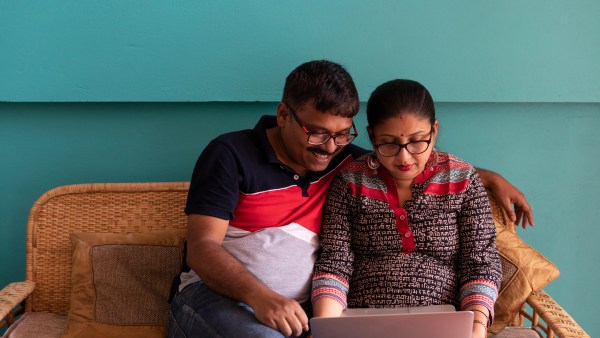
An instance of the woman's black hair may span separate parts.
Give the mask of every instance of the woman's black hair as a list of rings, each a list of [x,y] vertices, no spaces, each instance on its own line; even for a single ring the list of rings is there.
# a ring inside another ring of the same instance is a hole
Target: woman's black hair
[[[373,91],[367,103],[367,117],[368,125],[372,128],[386,121],[387,119],[409,113],[414,115],[420,119],[428,119],[432,125],[436,122],[434,102],[429,92],[423,85],[416,81],[403,79],[396,79],[382,84]]]

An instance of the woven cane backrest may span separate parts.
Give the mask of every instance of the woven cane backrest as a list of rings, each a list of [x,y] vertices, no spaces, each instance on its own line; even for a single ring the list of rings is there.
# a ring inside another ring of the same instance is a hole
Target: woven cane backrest
[[[490,191],[487,191],[489,200],[492,210],[493,218],[506,229],[511,231],[511,232],[516,234],[516,224],[509,219],[508,215],[504,209],[500,208],[499,204],[493,196],[492,196]]]
[[[48,191],[38,199],[31,209],[28,221],[27,244],[27,265],[26,269],[27,279],[36,282],[35,292],[26,302],[26,311],[45,311],[65,315],[69,308],[71,266],[73,247],[70,240],[70,234],[74,232],[102,232],[119,233],[146,232],[167,229],[186,229],[187,220],[184,210],[188,187],[188,182],[174,182],[172,183],[132,183],[86,184],[64,186]]]
[[[28,221],[27,246],[27,279],[36,282],[35,291],[26,304],[27,311],[46,311],[64,315],[68,312],[69,304],[72,253],[73,249],[69,235],[74,232],[103,232],[118,233],[145,232],[168,229],[186,229],[187,220],[183,210],[189,186],[188,182],[169,182],[167,183],[105,183],[72,185],[55,188],[45,193],[36,201],[31,210]],[[493,211],[496,217],[500,217],[506,220],[505,224],[514,232],[514,225],[492,199]]]

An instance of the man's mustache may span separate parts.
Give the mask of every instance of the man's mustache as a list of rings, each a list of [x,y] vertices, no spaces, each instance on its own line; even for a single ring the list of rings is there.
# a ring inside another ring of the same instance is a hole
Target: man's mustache
[[[327,156],[331,156],[335,154],[336,153],[330,153],[319,148],[315,148],[317,147],[313,148],[308,148],[309,151],[314,152],[318,154],[324,155]]]

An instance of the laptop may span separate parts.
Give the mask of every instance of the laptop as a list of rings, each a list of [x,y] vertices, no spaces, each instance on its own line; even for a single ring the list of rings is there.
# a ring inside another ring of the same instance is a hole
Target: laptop
[[[456,311],[453,305],[437,305],[432,306],[400,308],[372,309],[349,309],[343,312],[340,317],[314,318],[310,319],[310,326],[313,338],[470,338],[472,334],[473,320],[473,313],[469,311]]]

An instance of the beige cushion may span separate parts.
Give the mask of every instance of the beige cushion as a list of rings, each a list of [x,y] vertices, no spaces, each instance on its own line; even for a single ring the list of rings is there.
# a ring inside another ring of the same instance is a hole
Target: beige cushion
[[[14,323],[8,329],[3,336],[3,338],[59,338],[63,332],[66,324],[66,316],[59,315],[45,312],[26,312]]]
[[[182,253],[185,230],[167,230],[148,233],[114,234],[102,233],[77,233],[70,235],[74,245],[70,303],[67,326],[64,337],[145,337],[165,337],[168,314],[168,298],[171,282],[180,269],[183,255]]]
[[[497,238],[496,244],[501,258],[503,273],[502,285],[495,306],[495,313],[494,322],[487,332],[496,334],[511,323],[526,300],[532,292],[540,290],[559,275],[559,271],[556,266],[518,237],[513,231],[512,224],[507,225],[505,219],[495,209],[494,218],[496,224]]]

